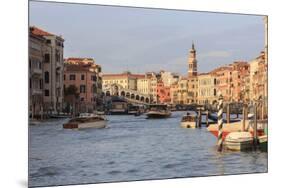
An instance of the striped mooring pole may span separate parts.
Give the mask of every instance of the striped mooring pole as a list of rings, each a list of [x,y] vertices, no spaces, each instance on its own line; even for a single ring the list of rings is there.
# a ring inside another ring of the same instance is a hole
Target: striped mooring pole
[[[218,151],[222,151],[223,143],[223,138],[222,140],[223,132],[223,97],[221,93],[219,96],[218,112],[217,117],[218,115],[218,140],[217,144],[218,146]]]

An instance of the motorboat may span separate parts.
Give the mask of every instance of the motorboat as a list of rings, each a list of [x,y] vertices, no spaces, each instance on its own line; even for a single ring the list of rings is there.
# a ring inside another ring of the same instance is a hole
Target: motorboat
[[[63,124],[63,128],[68,129],[76,129],[93,128],[99,129],[101,128],[105,128],[107,124],[107,121],[105,117],[103,116],[92,114],[82,114],[78,117],[75,117],[69,120],[67,123]]]
[[[167,105],[161,104],[152,104],[154,105],[150,105],[147,113],[146,114],[147,118],[158,118],[156,119],[163,118],[167,118],[171,116],[171,112],[168,107]]]
[[[244,151],[252,149],[253,145],[253,135],[249,132],[245,132],[246,131],[242,132],[232,132],[227,135],[224,142],[224,147],[225,145],[226,149],[236,151]]]
[[[196,128],[197,124],[197,117],[196,115],[192,115],[188,113],[189,114],[184,115],[181,120],[181,127],[184,128]]]

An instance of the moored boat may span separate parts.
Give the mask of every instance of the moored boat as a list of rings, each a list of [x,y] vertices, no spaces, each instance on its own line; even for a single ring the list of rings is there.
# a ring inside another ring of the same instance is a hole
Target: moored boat
[[[88,116],[83,116],[77,117],[70,119],[67,123],[63,124],[63,128],[68,129],[76,129],[93,128],[99,129],[101,128],[105,128],[107,123],[107,121],[104,117],[97,115],[90,115]]]
[[[157,104],[153,104],[155,105],[150,105],[149,108],[148,112],[146,114],[147,118],[167,118],[171,116],[171,111],[169,110],[167,105]]]
[[[253,137],[251,133],[247,132],[230,132],[226,137],[224,143],[224,147],[225,145],[226,149],[236,151],[244,151],[252,149],[253,143]]]
[[[184,128],[196,128],[197,122],[197,120],[196,115],[192,115],[188,113],[188,114],[183,116],[181,120],[181,127]]]
[[[259,146],[260,150],[264,152],[267,152],[268,148],[268,136],[266,135],[262,135],[264,136],[259,136],[258,138]]]
[[[253,135],[254,130],[253,127],[254,121],[252,120],[245,120],[245,126],[243,129],[243,121],[241,120],[237,122],[225,123],[224,122],[223,127],[222,132],[223,130],[222,137],[223,141],[229,133],[234,132],[240,132],[245,130],[249,132]],[[210,132],[215,136],[218,137],[218,124],[216,123],[214,124],[210,124],[207,129]],[[264,135],[264,129],[265,123],[261,122],[258,122],[257,127],[257,135],[260,136]]]

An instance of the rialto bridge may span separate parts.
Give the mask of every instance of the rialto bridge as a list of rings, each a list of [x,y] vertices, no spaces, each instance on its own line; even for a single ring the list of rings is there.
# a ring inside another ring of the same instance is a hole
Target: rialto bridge
[[[122,85],[117,84],[113,84],[106,88],[103,88],[104,95],[107,96],[118,96],[123,97],[129,102],[140,104],[148,104],[152,103],[151,96],[146,94],[143,94],[135,90],[126,89],[121,86]]]

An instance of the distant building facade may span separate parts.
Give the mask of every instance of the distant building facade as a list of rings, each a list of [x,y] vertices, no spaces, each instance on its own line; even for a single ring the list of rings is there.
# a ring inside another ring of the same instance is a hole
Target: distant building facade
[[[43,79],[44,85],[43,83],[44,92],[43,96],[44,106],[43,105],[44,111],[51,113],[58,113],[62,111],[63,107],[63,60],[64,40],[62,37],[45,31],[36,27],[31,27],[31,32],[35,35],[43,37],[46,41],[44,48]]]
[[[40,69],[42,69],[42,79],[40,87],[42,87],[43,97],[43,103],[42,110],[44,114],[57,113],[61,112],[63,108],[63,61],[64,39],[60,36],[58,36],[43,30],[37,27],[33,26],[30,29],[30,36],[33,35],[29,39],[30,43],[33,47],[30,48],[34,50],[35,45],[38,49],[38,42],[36,45],[34,42],[34,37],[40,38],[44,39],[41,44],[41,50],[42,52],[40,60],[35,60],[42,63],[35,63],[41,66]],[[29,55],[33,65],[34,65],[34,57],[32,50],[31,50]],[[35,86],[38,84],[34,84],[34,88]],[[35,83],[38,81],[34,81]]]
[[[198,104],[215,104],[213,103],[217,101],[217,93],[215,85],[216,85],[216,79],[214,75],[210,73],[202,73],[198,75]]]
[[[158,81],[157,86],[157,103],[164,104],[169,104],[171,101],[170,91],[170,87],[165,86],[163,82],[164,81],[159,80],[161,81]]]
[[[43,118],[43,86],[43,62],[45,43],[45,39],[41,36],[34,35],[30,29],[29,36],[29,88],[29,113],[32,119],[37,118]]]
[[[65,60],[64,79],[64,88],[74,85],[78,90],[80,103],[79,110],[81,112],[91,112],[97,109],[97,106],[102,103],[102,87],[100,73],[101,75],[101,67],[95,63],[93,59],[89,58],[69,58]]]

